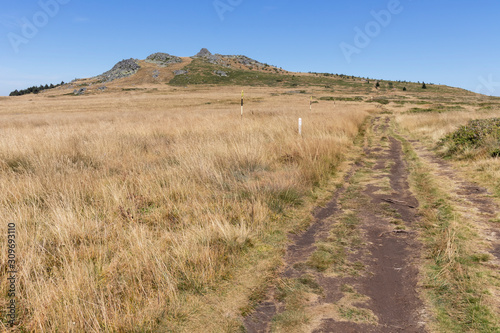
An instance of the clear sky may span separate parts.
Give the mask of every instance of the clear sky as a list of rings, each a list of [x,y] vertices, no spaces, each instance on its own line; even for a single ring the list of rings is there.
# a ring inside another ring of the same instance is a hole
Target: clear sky
[[[349,0],[319,1],[267,0],[185,0],[181,1],[77,0],[17,0],[0,2],[0,95],[7,95],[10,91],[30,86],[94,76],[108,70],[117,62],[126,58],[144,59],[153,52],[165,52],[179,56],[192,56],[204,46],[214,53],[229,54],[241,54],[293,71],[308,71],[336,73],[383,79],[421,81],[456,86],[500,97],[500,4],[498,0],[455,1],[445,0]]]

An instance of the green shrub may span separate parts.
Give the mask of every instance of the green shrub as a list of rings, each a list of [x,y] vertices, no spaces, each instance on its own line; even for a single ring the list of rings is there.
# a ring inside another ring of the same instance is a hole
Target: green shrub
[[[363,99],[361,96],[349,97],[338,97],[326,96],[324,97],[320,97],[319,100],[330,101],[363,101]]]
[[[377,103],[385,105],[390,103],[391,102],[387,99],[379,98],[378,99],[368,100],[366,100],[366,102],[371,103]]]
[[[413,108],[407,111],[407,113],[440,113],[452,111],[457,111],[466,110],[461,106],[457,105],[453,106],[445,106],[441,104],[437,104],[435,105],[434,105],[429,108]]]
[[[497,157],[499,154],[500,138],[500,118],[492,118],[490,119],[484,119],[472,120],[466,125],[460,127],[454,132],[447,135],[442,139],[441,138],[439,145],[447,147],[446,155],[450,156],[463,154],[468,151],[474,151],[473,156],[477,155],[481,153],[485,153],[493,157]]]

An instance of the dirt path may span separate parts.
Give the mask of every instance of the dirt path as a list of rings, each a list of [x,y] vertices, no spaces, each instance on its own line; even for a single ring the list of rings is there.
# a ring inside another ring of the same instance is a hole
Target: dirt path
[[[282,278],[288,286],[300,286],[288,289],[288,295],[278,288],[272,290],[267,300],[260,305],[252,316],[245,319],[245,326],[248,332],[268,332],[272,331],[311,332],[425,332],[425,313],[417,291],[418,262],[420,255],[420,247],[413,225],[417,218],[418,202],[409,190],[408,175],[403,157],[401,142],[388,134],[389,118],[374,118],[365,145],[365,157],[363,162],[353,167],[346,177],[343,187],[337,191],[328,205],[315,214],[316,220],[305,233],[293,238],[287,252]],[[294,292],[302,296],[292,297]]]

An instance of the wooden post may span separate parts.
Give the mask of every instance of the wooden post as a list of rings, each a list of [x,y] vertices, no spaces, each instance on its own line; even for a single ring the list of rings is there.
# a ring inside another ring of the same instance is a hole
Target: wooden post
[[[241,118],[243,117],[243,113],[244,101],[244,92],[242,89],[241,96]]]
[[[311,95],[310,104],[310,111],[312,111],[312,104],[313,98]]]

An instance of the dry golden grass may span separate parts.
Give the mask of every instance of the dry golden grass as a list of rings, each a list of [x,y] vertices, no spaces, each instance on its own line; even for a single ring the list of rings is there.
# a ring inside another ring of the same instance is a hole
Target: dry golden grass
[[[472,106],[467,106],[461,111],[454,111],[439,113],[435,112],[421,113],[416,113],[410,114],[401,112],[396,115],[396,121],[403,129],[424,139],[430,140],[433,142],[437,142],[447,134],[457,129],[459,126],[467,124],[467,122],[473,119],[479,119],[496,117],[500,117],[500,109],[482,110],[480,108]]]
[[[161,319],[174,318],[186,307],[184,294],[201,295],[225,280],[231,280],[235,262],[276,223],[276,217],[299,203],[336,168],[349,148],[367,114],[366,105],[346,104],[331,110],[331,103],[315,104],[312,114],[308,109],[308,98],[304,95],[272,95],[268,88],[246,88],[248,99],[244,120],[239,117],[239,88],[163,88],[156,90],[144,85],[145,90],[76,97],[61,95],[51,99],[47,93],[3,100],[0,110],[0,218],[6,231],[7,221],[17,224],[18,294],[19,327],[31,332],[57,332],[144,331],[155,329]],[[0,291],[6,296],[6,237],[0,239],[1,266]],[[297,119],[304,117],[304,137],[297,135]],[[5,309],[7,299],[3,297],[0,305]]]
[[[490,108],[483,108],[475,106],[468,106],[462,111],[457,111],[441,113],[427,113],[409,114],[400,112],[396,114],[395,118],[398,124],[406,131],[425,143],[430,147],[435,147],[438,142],[446,135],[456,130],[459,126],[466,125],[470,120],[477,119],[495,118],[500,117],[500,108],[497,106]],[[479,154],[471,149],[470,155],[467,151],[460,156],[463,161],[453,163],[467,173],[469,177],[482,183],[500,196],[500,159],[491,157],[484,154]]]

